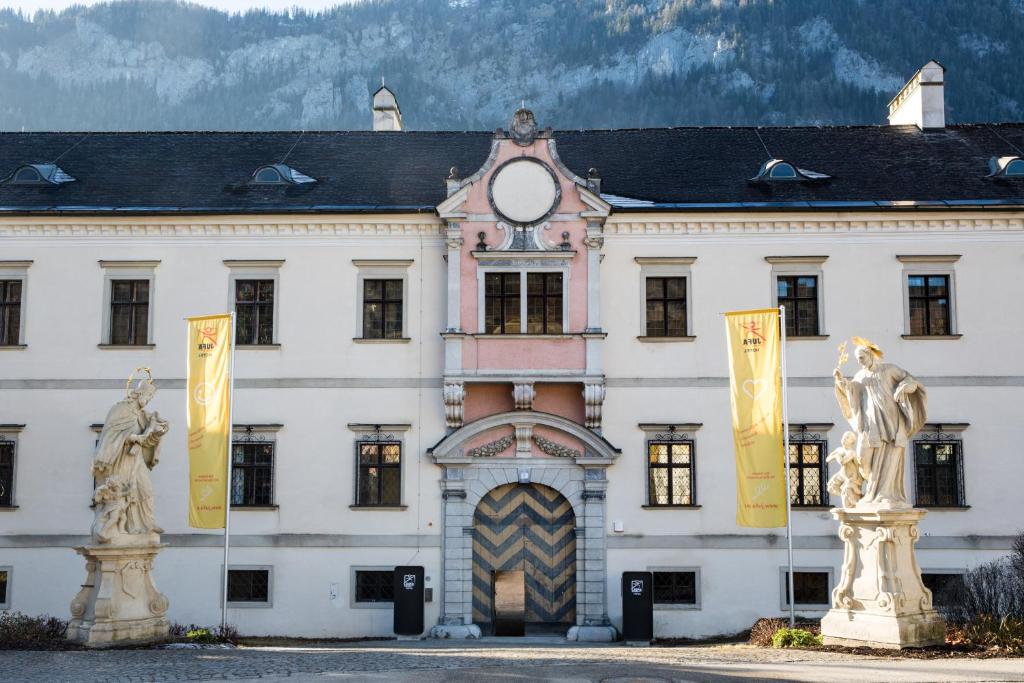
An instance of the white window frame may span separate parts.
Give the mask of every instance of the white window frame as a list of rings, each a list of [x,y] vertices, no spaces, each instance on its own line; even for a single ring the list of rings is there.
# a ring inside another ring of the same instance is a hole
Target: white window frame
[[[19,437],[25,426],[22,424],[0,424],[0,438],[5,441],[13,443],[12,475],[11,476],[11,504],[8,506],[0,506],[0,511],[18,510],[17,495],[17,481],[19,465]]]
[[[831,607],[830,601],[832,592],[835,587],[835,572],[832,566],[794,566],[793,573],[828,573],[828,586],[826,596],[826,602],[820,604],[794,603],[795,611],[828,611]],[[788,566],[779,566],[780,607],[781,611],[789,611],[789,605],[786,599]],[[792,596],[795,602],[795,595]]]
[[[896,258],[904,265],[901,272],[903,308],[903,339],[916,340],[943,340],[958,339],[962,337],[959,329],[955,265],[961,257],[958,253],[950,255],[897,255]],[[949,297],[950,335],[919,335],[911,334],[908,278],[915,275],[948,275],[949,289]]]
[[[17,280],[21,282],[21,293],[18,344],[12,345],[0,345],[0,350],[8,349],[23,349],[26,345],[26,332],[28,287],[27,283],[28,275],[28,268],[33,264],[33,260],[0,260],[0,280]]]
[[[254,609],[264,609],[273,607],[274,589],[274,567],[271,565],[243,565],[229,564],[228,567],[229,572],[233,570],[266,570],[268,573],[268,594],[266,602],[230,601],[226,603],[227,607],[233,608]],[[222,578],[221,583],[221,596],[222,601],[226,590],[225,578],[227,578],[223,571],[223,565],[220,565]]]
[[[267,505],[231,505],[231,511],[256,511],[273,510],[278,508],[278,465],[279,455],[277,439],[277,434],[282,428],[283,424],[235,424],[232,429],[231,448],[228,456],[233,458],[233,447],[235,443],[273,443],[272,480],[272,489],[271,503]],[[250,430],[254,434],[258,434],[261,438],[250,441],[238,440],[237,436],[249,434]],[[230,479],[228,483],[229,489],[231,485]]]
[[[357,268],[356,291],[355,332],[353,338],[354,343],[407,343],[411,341],[409,334],[410,327],[409,322],[409,271],[414,259],[352,259],[352,264]],[[402,330],[400,338],[392,339],[367,338],[363,336],[364,282],[368,279],[400,279],[402,283]]]
[[[517,336],[542,337],[561,337],[570,335],[570,304],[569,289],[571,274],[571,265],[567,259],[561,263],[528,265],[522,264],[497,264],[479,265],[477,269],[478,313],[478,334],[497,337],[508,337],[516,335],[499,334],[493,335],[488,334],[486,326],[486,273],[519,273],[520,287],[520,331]],[[548,334],[540,334],[528,333],[527,307],[527,273],[551,273],[562,273],[562,333]]]
[[[359,511],[403,511],[407,509],[406,498],[406,480],[409,468],[407,464],[408,453],[406,447],[406,433],[412,428],[410,423],[348,423],[348,428],[353,434],[353,439],[351,447],[353,480],[352,491],[352,503],[348,508]],[[400,444],[401,451],[400,468],[400,497],[398,506],[360,505],[358,501],[359,473],[359,444],[367,442],[396,442]]]
[[[0,572],[6,572],[7,574],[5,602],[0,602],[0,611],[5,611],[10,610],[12,606],[13,582],[13,565],[0,565]]]
[[[643,434],[642,457],[641,462],[643,469],[644,495],[641,507],[646,510],[677,510],[700,509],[699,487],[697,467],[697,432],[702,428],[702,423],[642,423],[638,425]],[[650,497],[649,446],[651,442],[671,442],[671,439],[657,438],[678,433],[681,437],[679,441],[692,441],[691,462],[691,504],[681,505],[651,505]]]
[[[653,610],[670,610],[668,611],[680,610],[697,611],[702,609],[701,568],[697,566],[648,566],[647,570],[653,573],[658,572],[693,572],[695,575],[695,604],[662,603],[654,602]]]
[[[639,265],[639,331],[637,339],[642,342],[670,343],[675,342],[693,342],[696,338],[693,326],[693,279],[690,268],[697,259],[696,257],[635,257],[634,261]],[[686,336],[675,337],[647,336],[646,300],[646,280],[651,277],[684,277],[686,284]]]
[[[354,565],[350,567],[350,576],[349,605],[351,609],[379,609],[394,610],[394,602],[357,602],[356,598],[357,582],[357,572],[362,571],[387,571],[394,572],[395,566],[383,565]]]
[[[772,307],[778,308],[778,276],[812,276],[816,278],[817,311],[818,315],[818,334],[810,336],[787,336],[786,340],[824,340],[829,338],[826,326],[823,264],[828,259],[827,255],[813,255],[809,256],[768,256],[764,258],[771,266],[771,297]]]
[[[155,269],[160,265],[160,260],[100,260],[99,264],[103,271],[103,308],[101,318],[102,322],[100,348],[129,350],[134,349],[151,349],[155,347],[154,329],[156,292],[155,283]],[[111,326],[112,282],[116,280],[147,280],[149,289],[148,298],[147,343],[139,345],[120,345],[111,343]]]
[[[272,344],[238,344],[234,348],[244,350],[272,350],[280,348],[280,321],[279,312],[281,292],[280,281],[280,268],[285,263],[285,259],[275,260],[258,260],[224,259],[222,263],[229,268],[228,309],[233,314],[236,310],[236,281],[241,280],[272,280],[274,284],[273,321]]]

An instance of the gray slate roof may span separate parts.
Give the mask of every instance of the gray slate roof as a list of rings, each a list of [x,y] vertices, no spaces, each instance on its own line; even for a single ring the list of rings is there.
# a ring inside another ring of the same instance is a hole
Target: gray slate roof
[[[24,164],[56,163],[76,181],[45,187],[0,184],[0,213],[329,213],[430,211],[445,198],[444,180],[454,165],[464,177],[479,169],[489,153],[491,132],[358,132],[236,132],[0,133],[0,179]],[[1024,179],[988,180],[988,159],[994,156],[1024,155],[1024,124],[950,126],[941,132],[922,132],[912,126],[733,128],[687,128],[561,131],[554,134],[563,163],[582,177],[595,167],[613,204],[637,210],[712,209],[875,208],[905,201],[936,208],[980,205],[995,208],[1024,205]],[[825,182],[750,182],[769,155],[830,176]],[[256,167],[282,162],[318,181],[307,185],[257,186],[248,182]]]

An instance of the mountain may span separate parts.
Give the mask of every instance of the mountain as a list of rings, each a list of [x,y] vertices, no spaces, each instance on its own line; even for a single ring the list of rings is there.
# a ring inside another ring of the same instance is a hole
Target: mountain
[[[559,128],[699,125],[884,123],[887,103],[916,69],[933,57],[947,67],[947,116],[951,123],[1024,119],[1023,52],[1024,0],[454,0],[370,0],[319,13],[250,11],[242,16],[177,2],[132,0],[25,16],[9,10],[0,10],[0,130],[253,129],[362,129],[371,127],[370,96],[382,80],[397,94],[408,129],[490,129],[503,125],[522,100],[537,113],[539,123]]]

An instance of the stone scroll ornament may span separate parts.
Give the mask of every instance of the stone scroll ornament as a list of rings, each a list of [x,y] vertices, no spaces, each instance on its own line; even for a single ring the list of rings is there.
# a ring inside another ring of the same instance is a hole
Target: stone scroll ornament
[[[845,342],[840,348],[839,362],[833,373],[835,394],[841,411],[851,428],[842,435],[841,446],[828,455],[828,460],[837,464],[839,472],[829,481],[828,490],[842,499],[842,507],[832,508],[832,515],[839,523],[839,537],[844,547],[841,577],[831,596],[831,608],[820,624],[825,644],[897,649],[942,644],[946,626],[933,607],[931,593],[923,584],[914,548],[919,536],[917,525],[927,512],[913,508],[906,495],[904,480],[906,450],[912,437],[927,421],[927,394],[921,383],[901,367],[882,361],[883,353],[873,342],[854,336],[856,360],[861,367],[852,378],[843,377],[842,364],[848,359]]]
[[[95,451],[92,470],[96,483],[94,495],[95,510],[89,545],[74,548],[86,561],[87,577],[70,606],[72,617],[66,637],[94,648],[131,642],[149,642],[167,637],[169,625],[165,615],[169,605],[167,598],[156,589],[151,574],[155,557],[164,546],[159,539],[163,530],[156,524],[153,488],[150,472],[158,463],[161,441],[169,430],[169,423],[156,413],[144,410],[157,391],[149,368],[137,368],[127,379],[125,396],[108,411]]]

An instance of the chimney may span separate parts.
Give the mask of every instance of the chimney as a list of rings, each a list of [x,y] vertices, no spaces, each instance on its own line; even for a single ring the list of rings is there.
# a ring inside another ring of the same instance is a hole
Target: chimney
[[[373,131],[402,131],[403,129],[401,113],[395,95],[383,85],[373,94]]]
[[[931,60],[918,70],[889,104],[888,121],[890,125],[901,125],[912,124],[923,130],[945,128],[944,85],[944,67],[936,61]]]

